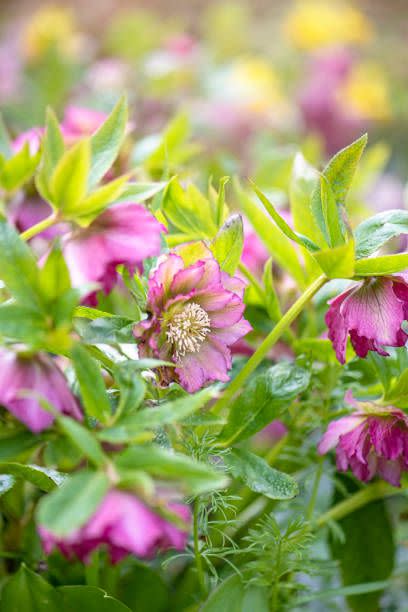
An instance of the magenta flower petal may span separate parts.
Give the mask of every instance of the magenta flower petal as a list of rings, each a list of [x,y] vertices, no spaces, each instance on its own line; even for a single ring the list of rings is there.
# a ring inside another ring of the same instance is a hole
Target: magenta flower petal
[[[0,403],[19,420],[25,424],[30,430],[36,433],[48,428],[52,423],[54,419],[53,415],[42,408],[40,402],[40,397],[46,400],[62,413],[67,414],[78,420],[82,420],[82,414],[77,401],[69,389],[64,376],[52,358],[45,354],[27,355],[20,355],[10,350],[0,349]]]
[[[345,363],[345,356],[347,337],[349,335],[354,349],[358,356],[365,357],[370,350],[385,356],[389,355],[384,347],[390,346],[397,347],[402,346],[407,342],[408,335],[400,328],[408,313],[408,286],[402,278],[389,276],[390,277],[375,277],[353,287],[329,302],[330,307],[326,315],[326,321],[329,331],[328,335],[333,344],[338,359],[341,363]]]
[[[156,513],[135,496],[129,492],[111,490],[105,497],[100,505],[84,526],[63,538],[58,538],[40,525],[39,531],[45,552],[49,555],[56,546],[68,559],[76,556],[86,564],[89,560],[91,552],[103,544],[107,546],[112,562],[116,563],[129,554],[133,554],[143,558],[150,558],[159,550],[165,551],[171,547],[181,551],[186,547],[188,532],[177,527]],[[185,521],[188,526],[191,520],[189,508],[185,505],[168,503],[168,509]]]
[[[129,203],[123,203],[108,208],[85,229],[78,229],[64,238],[63,247],[65,257],[70,273],[73,286],[77,287],[96,282],[107,293],[111,290],[116,281],[116,265],[123,264],[131,268],[140,265],[145,258],[158,255],[160,251],[161,234],[165,229],[146,208],[140,205]]]
[[[393,406],[385,407],[370,402],[369,409],[365,411],[364,404],[360,404],[352,415],[331,422],[318,447],[319,453],[324,454],[336,446],[336,460],[337,468],[341,471],[345,471],[350,468],[357,478],[365,482],[369,481],[377,474],[395,486],[400,486],[401,471],[408,471],[408,415]]]
[[[139,354],[173,361],[177,367],[172,370],[168,368],[163,373],[163,382],[177,381],[190,392],[196,391],[208,382],[219,380],[225,382],[229,380],[228,374],[231,364],[230,346],[249,332],[251,328],[248,322],[243,319],[244,305],[242,301],[243,283],[239,280],[220,272],[219,265],[208,250],[206,258],[186,266],[181,257],[173,253],[161,258],[158,266],[149,279],[148,301],[147,308],[150,314],[149,319],[136,325],[134,329],[134,336],[139,340]]]

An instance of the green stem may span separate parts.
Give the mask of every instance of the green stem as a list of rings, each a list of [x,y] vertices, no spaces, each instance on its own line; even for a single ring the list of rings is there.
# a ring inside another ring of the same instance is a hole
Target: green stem
[[[207,591],[205,582],[205,578],[203,568],[202,560],[200,552],[199,535],[199,507],[200,505],[199,498],[197,498],[194,503],[193,524],[194,553],[197,572],[198,580],[202,594],[204,600],[207,596]]]
[[[267,355],[270,350],[301,312],[306,304],[310,301],[315,294],[328,280],[326,276],[322,275],[315,280],[285,314],[268,335],[235,378],[226,389],[220,399],[214,404],[213,409],[214,413],[219,413],[234,397],[244,384],[247,379]]]
[[[357,492],[348,498],[340,502],[319,517],[316,522],[316,526],[320,528],[330,521],[339,520],[372,501],[394,495],[398,495],[400,492],[397,488],[383,481],[378,481]]]
[[[58,222],[58,213],[54,212],[48,217],[29,228],[25,231],[20,234],[21,240],[27,241]]]
[[[318,464],[314,480],[313,487],[306,514],[307,520],[309,521],[312,519],[316,503],[318,491],[320,483],[321,478],[323,473],[323,465],[324,461],[323,457],[321,457]]]

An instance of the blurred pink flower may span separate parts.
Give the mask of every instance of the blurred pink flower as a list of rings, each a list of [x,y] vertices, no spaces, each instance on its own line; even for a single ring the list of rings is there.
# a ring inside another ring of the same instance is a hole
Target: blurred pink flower
[[[344,108],[337,96],[338,90],[348,77],[353,67],[353,56],[346,48],[335,48],[317,57],[312,65],[308,80],[300,93],[299,102],[301,112],[307,129],[315,132],[322,137],[328,154],[332,154],[348,144],[362,132],[365,124],[360,117],[353,115],[351,109]]]
[[[208,250],[208,256],[188,266],[184,264],[182,257],[174,253],[164,256],[149,280],[149,285],[147,309],[150,313],[149,318],[136,325],[134,329],[135,336],[140,339],[139,350],[141,355],[157,357],[172,361],[177,367],[168,369],[166,382],[176,379],[189,392],[197,391],[208,381],[220,381],[225,382],[229,381],[228,371],[231,367],[231,353],[229,347],[251,330],[251,326],[243,317],[244,307],[243,298],[244,284],[239,278],[232,277],[221,271],[217,262]]]
[[[11,147],[14,154],[20,151],[26,143],[28,143],[30,155],[34,156],[39,150],[41,145],[41,141],[44,134],[44,127],[33,127],[19,134],[13,141]]]
[[[55,409],[78,420],[82,420],[82,414],[76,399],[71,392],[63,374],[51,357],[46,354],[30,354],[18,353],[1,347],[0,352],[0,403],[19,420],[35,433],[39,432],[49,427],[54,419],[53,415],[42,408],[38,398],[43,398],[53,405]]]
[[[97,283],[107,294],[111,291],[117,280],[116,266],[122,263],[132,269],[141,264],[145,258],[158,255],[160,251],[162,233],[165,229],[146,208],[141,205],[130,203],[121,203],[108,208],[91,223],[87,228],[77,228],[63,238],[63,250],[73,286],[78,287],[91,283]],[[87,298],[88,303],[96,305],[96,293],[93,289]]]
[[[90,136],[100,127],[107,117],[106,113],[83,107],[80,107],[71,105],[66,107],[63,120],[61,124],[61,128],[63,133],[65,142],[69,145],[73,143],[78,139],[85,136]]]
[[[324,454],[336,446],[336,456],[337,468],[341,471],[346,471],[349,467],[358,479],[364,482],[371,480],[377,474],[394,486],[400,486],[401,473],[408,470],[408,416],[403,411],[392,406],[384,407],[378,406],[373,403],[359,405],[349,391],[346,395],[346,400],[356,408],[355,412],[350,415],[331,422],[318,447],[319,453]]]
[[[23,232],[48,217],[52,213],[52,209],[50,205],[39,197],[24,197],[13,202],[8,213],[8,217],[11,223],[13,223],[19,232]],[[36,236],[35,239],[41,238],[45,240],[51,240],[64,232],[64,228],[63,224],[58,224],[48,228]]]
[[[131,493],[115,490],[111,490],[105,497],[100,505],[84,526],[65,537],[57,537],[40,525],[39,531],[46,554],[50,554],[56,546],[66,558],[78,557],[82,562],[88,563],[91,553],[102,544],[106,545],[112,562],[117,563],[130,553],[142,558],[151,558],[158,550],[163,551],[173,548],[177,550],[184,550],[188,537],[187,531],[182,530],[156,513]],[[185,523],[189,524],[191,519],[189,508],[185,505],[168,503],[168,509],[182,519]]]
[[[269,255],[268,251],[264,244],[257,234],[246,219],[244,219],[244,245],[241,258],[243,262],[256,277],[262,277],[263,269]]]
[[[347,336],[350,335],[350,340],[357,355],[364,358],[369,351],[375,351],[381,355],[388,356],[383,346],[399,347],[405,345],[408,336],[401,328],[402,322],[408,318],[408,285],[402,274],[393,276],[373,277],[356,284],[335,298],[329,301],[330,306],[326,314],[325,320],[328,327],[328,334],[340,363],[345,363]]]
[[[287,435],[288,430],[285,424],[279,419],[275,419],[268,425],[260,431],[255,435],[255,443],[263,447],[267,447],[269,448],[275,446],[283,437]]]

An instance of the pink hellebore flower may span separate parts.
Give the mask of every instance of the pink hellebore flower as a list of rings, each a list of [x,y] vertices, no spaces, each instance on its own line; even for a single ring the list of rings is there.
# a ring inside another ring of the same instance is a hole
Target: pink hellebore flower
[[[143,558],[151,558],[157,550],[165,551],[171,548],[183,551],[187,542],[188,534],[156,513],[131,493],[121,491],[111,490],[105,497],[100,505],[84,526],[65,537],[57,537],[40,525],[39,531],[46,554],[50,554],[56,546],[68,559],[76,556],[82,561],[87,563],[93,550],[103,544],[107,546],[112,562],[116,563],[129,554],[133,554]],[[189,509],[186,505],[169,503],[167,508],[188,524],[191,518]]]
[[[135,336],[140,339],[139,350],[141,355],[152,356],[171,361],[176,364],[176,369],[169,368],[165,375],[168,382],[176,379],[189,392],[196,391],[209,381],[229,381],[228,371],[231,367],[231,354],[229,347],[251,330],[251,325],[243,318],[244,306],[243,300],[244,283],[236,277],[232,277],[221,271],[217,262],[209,251],[205,250],[203,259],[186,266],[181,256],[174,253],[165,256],[149,280],[148,302],[147,307],[151,317],[135,326],[134,331]]]
[[[82,420],[82,415],[76,399],[71,392],[63,374],[51,357],[46,354],[27,355],[2,348],[0,348],[0,403],[19,420],[25,424],[32,432],[37,433],[49,427],[54,419],[53,415],[42,408],[39,399],[43,398],[53,405],[55,409],[78,420]]]
[[[393,276],[373,277],[353,286],[335,298],[329,301],[330,306],[325,317],[328,328],[328,335],[332,343],[339,361],[344,364],[348,333],[356,354],[360,357],[366,357],[368,351],[375,351],[381,355],[388,356],[383,346],[399,347],[404,346],[408,338],[407,334],[401,329],[401,325],[408,317],[408,285],[402,274]]]
[[[64,137],[65,142],[69,145],[73,143],[80,138],[86,136],[90,136],[103,124],[107,117],[106,113],[87,108],[70,105],[65,109],[64,118],[61,127]]]
[[[255,435],[255,443],[263,447],[273,448],[280,440],[288,434],[288,430],[285,424],[279,419],[275,419]]]
[[[266,262],[268,260],[269,254],[267,249],[257,234],[246,219],[244,219],[244,244],[242,254],[242,261],[252,273],[258,277],[262,276],[263,269]]]
[[[324,454],[336,446],[336,458],[337,468],[341,471],[346,471],[349,467],[358,479],[364,482],[371,480],[377,474],[394,486],[400,486],[401,473],[408,470],[408,415],[401,410],[392,406],[382,407],[372,403],[359,406],[349,391],[346,395],[346,400],[354,405],[357,410],[352,414],[331,422],[318,447],[319,453]]]
[[[11,145],[12,150],[14,154],[18,153],[24,146],[27,142],[29,149],[30,155],[33,156],[39,151],[41,145],[41,141],[44,134],[44,127],[33,127],[19,134],[14,140]]]
[[[161,234],[165,229],[145,207],[132,203],[121,203],[107,209],[100,215],[86,228],[76,229],[63,238],[63,251],[70,274],[73,286],[77,287],[91,283],[98,283],[105,292],[109,293],[117,280],[116,265],[123,264],[132,268],[142,263],[145,258],[158,255],[160,251]],[[91,305],[96,305],[96,291],[88,296],[87,300]]]

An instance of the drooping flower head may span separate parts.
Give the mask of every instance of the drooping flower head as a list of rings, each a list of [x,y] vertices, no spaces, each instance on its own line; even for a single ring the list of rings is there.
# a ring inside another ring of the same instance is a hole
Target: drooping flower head
[[[325,318],[329,330],[328,334],[340,363],[345,363],[346,342],[348,334],[356,354],[364,359],[369,351],[374,351],[384,356],[389,356],[384,347],[400,347],[405,345],[408,336],[401,327],[403,321],[408,318],[408,285],[402,274],[393,276],[373,277],[355,285],[330,301],[330,306]]]
[[[189,392],[196,391],[209,381],[229,381],[228,371],[231,367],[231,353],[229,347],[251,330],[251,326],[243,317],[244,305],[242,299],[245,285],[239,278],[232,277],[221,271],[219,265],[207,248],[199,242],[200,259],[193,262],[183,260],[183,249],[164,256],[149,280],[149,287],[147,308],[150,314],[148,319],[135,326],[134,333],[140,340],[139,350],[142,355],[152,356],[171,361],[176,364],[176,368],[171,368],[166,374],[167,382],[176,379]]]
[[[45,354],[34,354],[18,353],[1,347],[0,352],[0,403],[19,420],[35,433],[39,432],[49,427],[54,419],[53,415],[41,407],[40,398],[47,400],[57,410],[78,420],[82,420],[82,415],[77,401],[69,389],[67,382],[62,372],[51,357]]]
[[[76,229],[65,237],[63,241],[63,250],[73,286],[78,287],[91,283],[97,283],[107,294],[111,291],[117,279],[116,266],[122,263],[130,268],[140,265],[145,258],[158,255],[160,251],[160,238],[164,228],[147,209],[140,205],[132,203],[123,203],[108,208],[86,228]],[[88,297],[89,303],[96,305],[96,295],[94,291]]]
[[[401,473],[408,470],[408,415],[401,410],[392,406],[383,407],[373,403],[358,403],[348,391],[345,399],[355,407],[355,411],[350,415],[331,422],[318,447],[319,453],[324,454],[336,446],[336,458],[337,468],[341,471],[346,471],[350,468],[358,479],[364,482],[371,480],[376,474],[394,486],[400,486]]]
[[[116,563],[129,554],[133,554],[143,558],[151,558],[158,550],[163,551],[173,548],[177,550],[183,550],[187,544],[188,531],[179,528],[152,510],[133,494],[123,491],[111,490],[107,494],[100,505],[84,526],[65,537],[58,537],[40,525],[39,530],[45,552],[49,555],[56,546],[66,558],[78,557],[82,561],[87,563],[93,550],[104,544],[107,548],[112,562]],[[175,503],[169,503],[167,509],[182,519],[187,525],[190,521],[190,512],[187,506]]]

